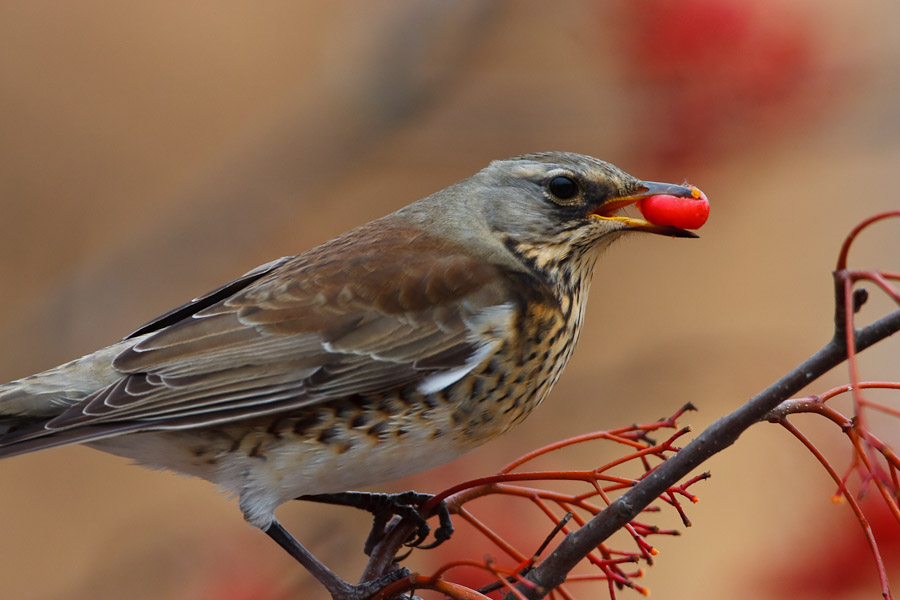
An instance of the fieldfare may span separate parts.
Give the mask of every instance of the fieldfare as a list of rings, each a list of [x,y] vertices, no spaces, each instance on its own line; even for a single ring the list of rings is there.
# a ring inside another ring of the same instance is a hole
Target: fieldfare
[[[678,237],[696,237],[692,232],[620,215],[618,210],[654,194],[691,198],[695,188],[639,180],[606,162],[578,154],[549,152],[496,161],[473,176],[297,256],[278,259],[147,323],[122,341],[54,369],[0,386],[0,458],[77,442],[145,464],[203,478],[237,495],[246,520],[268,533],[308,567],[308,553],[275,521],[274,508],[298,496],[340,492],[379,483],[444,463],[501,434],[527,416],[544,399],[560,375],[579,337],[594,264],[604,249],[627,232],[640,231]],[[345,583],[344,598],[363,597],[362,589]]]

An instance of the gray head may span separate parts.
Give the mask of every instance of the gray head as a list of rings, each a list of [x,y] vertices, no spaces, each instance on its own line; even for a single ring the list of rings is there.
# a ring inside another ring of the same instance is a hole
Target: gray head
[[[628,231],[644,231],[674,236],[694,235],[671,227],[659,227],[640,219],[619,216],[615,213],[645,197],[663,193],[690,198],[692,190],[687,187],[641,181],[610,163],[585,155],[557,152],[548,152],[521,156],[494,162],[471,179],[491,189],[490,201],[484,204],[484,217],[492,230],[504,232],[517,242],[534,245],[570,243],[591,244],[617,233]]]
[[[416,213],[425,214],[448,235],[486,250],[485,241],[491,240],[490,246],[511,251],[538,268],[591,266],[600,250],[627,231],[640,231],[678,237],[696,237],[693,233],[672,227],[654,225],[644,220],[615,214],[646,196],[658,194],[691,197],[692,188],[639,180],[611,164],[589,156],[562,152],[545,152],[495,161],[478,173],[408,208],[407,216]]]

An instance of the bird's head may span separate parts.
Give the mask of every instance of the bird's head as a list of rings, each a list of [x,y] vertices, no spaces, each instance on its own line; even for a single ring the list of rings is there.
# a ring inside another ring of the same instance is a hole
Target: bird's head
[[[625,233],[636,231],[678,237],[698,237],[693,232],[671,226],[655,224],[643,219],[619,214],[625,208],[651,196],[662,195],[695,199],[696,188],[639,180],[611,164],[585,155],[561,152],[548,152],[520,156],[494,162],[474,175],[402,210],[398,214],[466,247],[469,252],[483,255],[486,259],[512,267],[523,262],[530,268],[542,271],[563,287],[568,279],[584,280],[590,273],[596,258],[605,247]]]
[[[506,233],[515,241],[528,244],[589,243],[627,231],[640,231],[676,237],[697,237],[694,233],[673,227],[656,225],[642,219],[620,215],[621,210],[647,197],[662,194],[691,199],[693,191],[692,187],[639,180],[611,164],[585,155],[559,152],[548,152],[521,156],[494,162],[474,177],[485,190],[485,218],[492,229]]]
[[[698,237],[693,232],[670,226],[656,225],[645,220],[619,214],[624,208],[650,196],[661,194],[691,198],[695,188],[639,180],[611,164],[591,157],[572,153],[549,152],[521,156],[494,162],[461,185],[478,189],[463,194],[470,202],[470,212],[481,212],[481,217],[493,235],[501,240],[505,245],[540,269],[555,268],[570,263],[583,263],[590,268],[599,251],[626,232],[635,231],[678,237]]]

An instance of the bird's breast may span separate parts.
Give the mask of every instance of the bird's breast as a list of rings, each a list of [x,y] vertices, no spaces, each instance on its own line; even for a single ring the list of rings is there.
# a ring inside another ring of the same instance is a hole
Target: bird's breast
[[[572,295],[557,303],[528,303],[516,316],[511,330],[471,374],[441,394],[450,400],[452,426],[465,443],[479,444],[504,432],[527,417],[535,407],[543,401],[561,374],[574,349],[581,326],[583,311],[579,297]]]

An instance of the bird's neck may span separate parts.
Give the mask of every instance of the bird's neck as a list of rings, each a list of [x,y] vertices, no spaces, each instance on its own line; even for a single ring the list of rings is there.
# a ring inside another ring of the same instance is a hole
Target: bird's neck
[[[576,323],[580,326],[598,252],[591,246],[581,246],[545,244],[533,245],[507,240],[506,244],[508,248],[516,257],[536,278],[546,286],[559,303],[561,310],[575,318]]]

